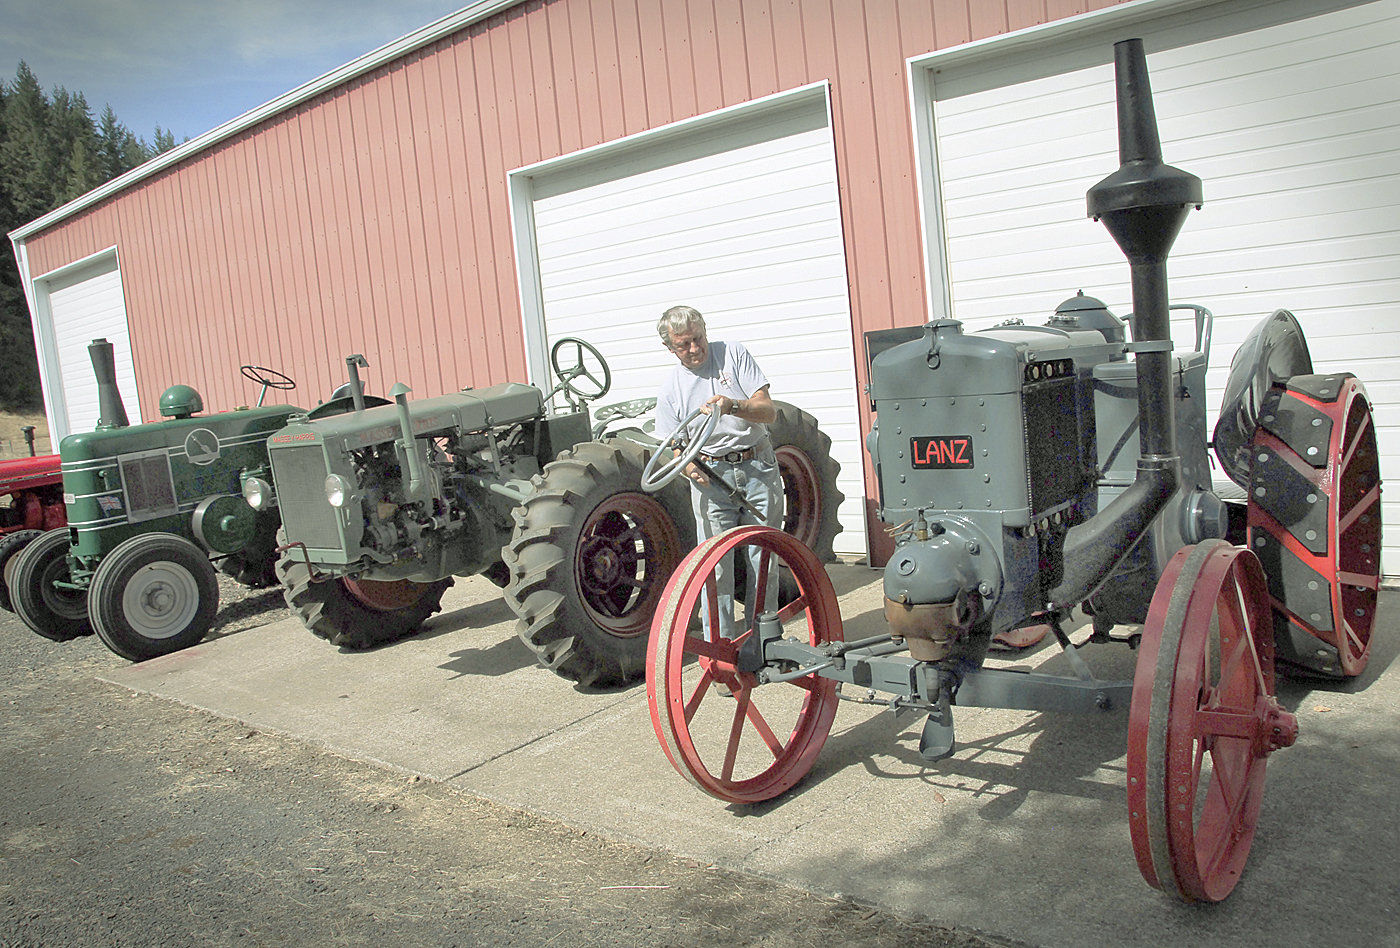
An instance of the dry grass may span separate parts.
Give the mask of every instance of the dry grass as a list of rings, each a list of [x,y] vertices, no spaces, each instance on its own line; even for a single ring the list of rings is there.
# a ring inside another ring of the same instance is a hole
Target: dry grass
[[[34,425],[36,429],[35,434],[35,450],[38,455],[55,453],[56,447],[51,445],[46,417],[42,412],[14,414],[0,410],[0,459],[28,456],[28,449],[21,430],[23,425]]]

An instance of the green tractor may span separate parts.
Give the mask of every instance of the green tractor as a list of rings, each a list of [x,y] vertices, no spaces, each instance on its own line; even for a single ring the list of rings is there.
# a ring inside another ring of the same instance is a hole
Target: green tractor
[[[16,613],[34,632],[58,642],[95,632],[115,654],[136,662],[186,648],[205,638],[219,606],[215,567],[250,587],[272,585],[275,539],[280,520],[276,507],[255,511],[241,497],[240,476],[267,472],[266,439],[300,409],[287,405],[263,406],[268,390],[291,390],[296,384],[288,376],[260,366],[243,365],[241,374],[262,387],[256,407],[204,415],[201,395],[189,385],[171,385],[158,403],[164,421],[130,426],[117,389],[111,344],[101,338],[88,346],[98,383],[100,418],[97,430],[66,436],[59,447],[68,526],[39,534],[6,564],[5,581]]]

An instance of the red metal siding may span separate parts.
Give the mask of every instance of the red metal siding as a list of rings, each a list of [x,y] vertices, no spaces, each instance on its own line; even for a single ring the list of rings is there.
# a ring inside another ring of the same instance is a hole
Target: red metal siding
[[[400,379],[424,396],[526,376],[506,180],[510,169],[813,81],[830,80],[855,332],[921,322],[926,314],[905,59],[911,56],[1111,5],[1104,0],[536,0],[476,24],[260,125],[28,240],[31,272],[38,275],[116,243],[119,249],[143,413],[151,417],[161,390],[176,379],[198,385],[211,409],[245,403],[256,395],[235,371],[240,362],[282,368],[300,382],[294,400],[312,404],[344,377],[343,356],[357,350],[369,357],[371,386],[380,393]]]

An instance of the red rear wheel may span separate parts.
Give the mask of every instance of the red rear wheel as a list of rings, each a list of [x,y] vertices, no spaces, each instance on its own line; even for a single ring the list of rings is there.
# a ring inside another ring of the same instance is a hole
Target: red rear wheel
[[[1181,549],[1171,560],[1156,590],[1142,636],[1130,712],[1127,763],[1130,827],[1137,863],[1147,883],[1185,901],[1221,901],[1238,882],[1251,846],[1262,800],[1267,754],[1296,740],[1297,720],[1275,701],[1272,639],[1265,581],[1257,559],[1249,552],[1218,540]]]
[[[647,669],[648,696],[654,728],[671,765],[700,789],[729,802],[752,803],[770,799],[792,787],[810,770],[830,730],[838,701],[834,681],[810,674],[785,682],[761,684],[756,672],[740,670],[740,650],[751,631],[706,642],[704,632],[690,629],[703,595],[716,608],[715,568],[726,556],[760,550],[758,589],[763,590],[762,576],[786,565],[798,588],[798,597],[777,613],[787,636],[803,637],[812,645],[844,638],[834,590],[821,564],[805,546],[778,529],[743,525],[704,542],[684,559],[668,584],[652,626]],[[745,617],[766,611],[761,601],[743,612]]]
[[[1248,512],[1249,548],[1262,560],[1274,611],[1279,660],[1331,677],[1355,677],[1367,666],[1379,587],[1381,532],[1380,479],[1375,427],[1364,388],[1350,374],[1296,376],[1270,391],[1260,408],[1260,423],[1250,444],[1251,465]]]

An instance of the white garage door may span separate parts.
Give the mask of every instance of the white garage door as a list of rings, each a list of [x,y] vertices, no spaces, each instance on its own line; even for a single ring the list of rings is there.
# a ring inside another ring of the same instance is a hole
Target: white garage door
[[[817,95],[797,107],[639,150],[535,181],[533,213],[547,341],[577,335],[599,348],[613,369],[613,388],[604,402],[654,396],[675,361],[656,334],[655,325],[664,309],[683,302],[704,313],[711,338],[744,342],[771,380],[773,397],[793,403],[812,414],[832,441],[846,500],[839,513],[843,528],[835,546],[838,552],[865,553],[861,448],[848,295],[832,141],[824,96]]]
[[[141,423],[120,273],[114,256],[58,278],[46,280],[55,352],[58,363],[58,379],[46,379],[47,386],[58,385],[61,394],[62,414],[51,422],[56,430],[66,424],[58,436],[92,430],[98,422],[99,410],[95,378],[87,346],[93,339],[105,338],[113,344],[118,386],[131,424]],[[52,399],[56,407],[60,400]]]
[[[1383,477],[1400,484],[1400,80],[1400,0],[1383,0],[1315,15],[1319,3],[1225,4],[1194,11],[1189,18],[1132,26],[1007,60],[953,67],[934,77],[934,119],[953,314],[974,329],[1014,316],[1042,323],[1058,303],[1082,287],[1121,315],[1131,309],[1127,263],[1103,228],[1085,218],[1085,190],[1118,166],[1111,44],[1118,38],[1141,35],[1145,40],[1165,160],[1203,178],[1206,206],[1188,218],[1168,263],[1173,301],[1202,303],[1216,313],[1208,407],[1212,425],[1232,354],[1256,323],[1279,307],[1293,310],[1304,328],[1317,371],[1351,371],[1364,381],[1375,406]],[[1400,574],[1400,492],[1392,490],[1384,502],[1384,572]],[[1177,323],[1173,338],[1189,345],[1190,329]]]

